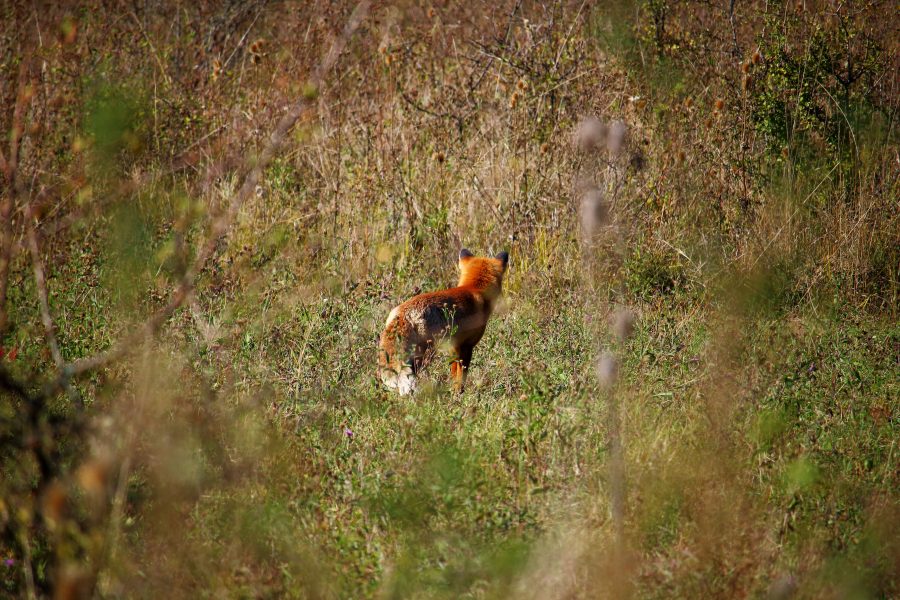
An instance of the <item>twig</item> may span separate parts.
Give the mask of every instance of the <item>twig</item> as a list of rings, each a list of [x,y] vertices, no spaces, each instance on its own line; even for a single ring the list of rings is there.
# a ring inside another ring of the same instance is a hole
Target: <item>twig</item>
[[[401,89],[399,82],[397,85],[397,90],[403,100],[413,108],[430,116],[440,119],[445,119],[449,118],[455,120],[457,124],[458,131],[462,132],[464,125],[464,118],[452,113],[441,113],[433,111],[415,101],[415,100],[408,96],[405,91]]]
[[[171,86],[171,79],[168,74],[157,50],[152,41],[147,34],[142,24],[134,10],[130,10],[130,15],[135,22],[148,45],[156,62],[161,75],[168,86]]]
[[[576,24],[582,12],[587,0],[583,0],[572,22],[564,39],[559,48],[554,61],[552,69],[554,73],[555,73],[563,52],[568,44]]]
[[[26,208],[26,216],[25,214],[27,242],[31,256],[36,288],[39,300],[41,317],[45,332],[45,337],[53,359],[57,369],[61,371],[65,365],[57,340],[55,326],[50,312],[46,280],[43,265],[41,261],[33,212],[30,203]]]
[[[236,45],[233,51],[222,65],[223,72],[226,68],[227,69],[232,59],[238,50],[240,49],[259,17],[262,12],[262,7],[257,13],[253,20],[247,28],[245,32]]]
[[[731,27],[732,33],[735,57],[741,57],[741,52],[737,36],[735,19],[735,15],[734,11],[736,0],[730,0],[729,9],[729,19]]]
[[[292,105],[273,130],[267,143],[258,157],[245,157],[245,174],[243,184],[233,196],[226,211],[212,221],[206,241],[199,251],[193,264],[187,269],[166,305],[143,324],[106,351],[65,365],[56,381],[50,385],[57,389],[71,377],[92,371],[126,355],[137,346],[139,341],[156,333],[192,293],[199,275],[215,250],[220,238],[226,234],[244,202],[253,194],[265,170],[281,149],[290,131],[317,95],[326,75],[333,67],[349,40],[368,14],[372,0],[362,0],[353,11],[341,35],[335,40],[326,56],[315,70],[308,84],[307,93]]]
[[[511,34],[515,17],[521,6],[523,0],[518,0],[510,14],[505,33],[502,46],[505,48],[509,42],[509,38]],[[492,65],[495,58],[491,56],[488,60],[477,81],[471,86],[469,91],[470,95],[479,88],[484,78]]]

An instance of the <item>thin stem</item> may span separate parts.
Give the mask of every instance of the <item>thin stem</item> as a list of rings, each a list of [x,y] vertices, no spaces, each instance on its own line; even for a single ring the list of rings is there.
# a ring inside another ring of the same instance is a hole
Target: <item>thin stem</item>
[[[56,329],[50,311],[45,274],[43,264],[41,260],[33,212],[30,203],[26,208],[26,225],[27,243],[31,256],[34,276],[39,302],[42,323],[44,327],[45,337],[53,360],[58,370],[62,373],[65,363],[61,353],[56,335]]]

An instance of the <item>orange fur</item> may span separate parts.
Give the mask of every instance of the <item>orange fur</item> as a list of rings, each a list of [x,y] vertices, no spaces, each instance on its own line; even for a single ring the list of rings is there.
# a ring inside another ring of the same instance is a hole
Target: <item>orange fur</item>
[[[380,340],[379,359],[379,376],[385,385],[405,395],[414,391],[417,373],[426,366],[434,353],[435,347],[442,339],[449,342],[454,358],[450,368],[456,389],[462,392],[474,348],[484,333],[487,322],[502,291],[502,281],[508,262],[508,255],[504,252],[493,258],[476,257],[464,248],[460,253],[459,262],[460,277],[457,287],[416,296],[394,308],[388,318]]]

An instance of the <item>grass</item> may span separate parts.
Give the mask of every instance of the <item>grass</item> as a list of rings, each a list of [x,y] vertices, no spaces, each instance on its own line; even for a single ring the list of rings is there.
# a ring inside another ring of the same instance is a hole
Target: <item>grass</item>
[[[800,132],[783,154],[749,110],[754,102],[782,103],[784,89],[741,90],[728,60],[731,41],[706,38],[727,16],[684,17],[682,7],[654,1],[583,12],[564,2],[516,8],[485,5],[466,15],[451,7],[381,11],[343,59],[344,66],[220,242],[190,301],[128,358],[77,382],[87,407],[83,421],[66,395],[54,396],[36,425],[26,421],[20,400],[1,396],[4,483],[0,483],[0,558],[13,558],[17,567],[0,571],[0,591],[28,596],[28,569],[45,595],[67,586],[108,596],[483,598],[624,597],[891,597],[897,594],[897,450],[900,338],[896,317],[895,139],[890,101],[860,92],[874,131],[848,123],[864,141],[861,157],[816,153],[815,130]],[[67,108],[55,130],[33,143],[26,165],[62,194],[43,204],[42,224],[75,213],[74,226],[41,237],[52,314],[68,361],[105,349],[164,302],[203,238],[204,225],[240,183],[233,167],[205,179],[203,166],[253,152],[283,103],[302,92],[311,49],[344,21],[346,11],[309,4],[288,15],[263,7],[258,17],[183,11],[188,24],[240,22],[270,50],[255,60],[234,36],[235,58],[216,78],[196,78],[174,66],[199,46],[222,61],[228,54],[202,36],[179,34],[160,16],[138,13],[113,24],[79,13],[77,40],[44,51],[62,90],[83,102],[82,118]],[[475,352],[466,394],[451,393],[446,361],[436,360],[415,397],[398,397],[375,380],[376,340],[390,308],[414,294],[455,284],[455,254],[463,244],[480,255],[508,249],[512,259],[501,302]],[[52,371],[27,250],[14,256],[0,364],[34,388]],[[628,152],[617,158],[574,150],[570,137],[579,117],[593,114],[629,124]],[[590,245],[579,230],[577,182],[585,177],[611,190],[613,220]],[[44,489],[27,435],[50,436],[58,473]],[[740,42],[747,47],[774,12],[739,6]],[[81,53],[113,52],[111,32],[139,43],[120,62],[87,63]],[[616,431],[623,441],[624,522],[614,517]],[[612,388],[597,380],[596,359],[605,350],[615,354],[619,378]],[[634,335],[619,340],[609,323],[620,306],[637,314]],[[55,91],[41,91],[35,115],[45,115]],[[802,109],[817,115],[815,94]],[[460,51],[457,36],[478,41]],[[785,15],[784,27],[806,27]]]

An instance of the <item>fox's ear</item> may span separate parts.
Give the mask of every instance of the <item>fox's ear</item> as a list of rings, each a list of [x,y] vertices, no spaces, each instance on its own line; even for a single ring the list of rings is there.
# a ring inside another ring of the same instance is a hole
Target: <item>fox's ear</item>
[[[507,251],[502,251],[495,256],[495,258],[501,261],[504,272],[507,268],[509,260],[509,255]]]
[[[459,253],[459,260],[463,260],[463,259],[472,257],[474,256],[468,249],[464,248],[462,248]]]

